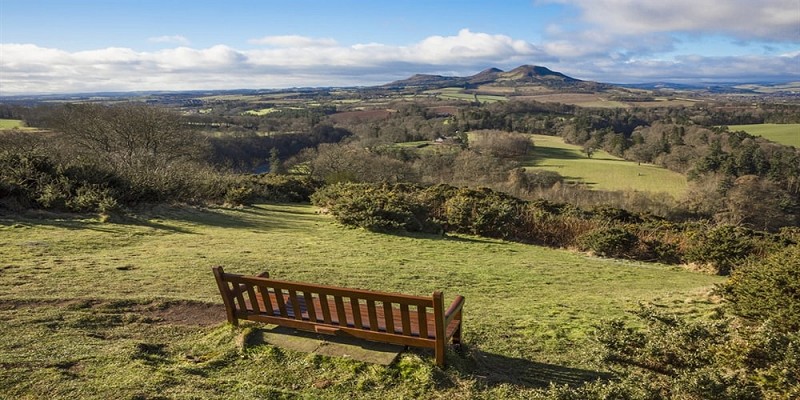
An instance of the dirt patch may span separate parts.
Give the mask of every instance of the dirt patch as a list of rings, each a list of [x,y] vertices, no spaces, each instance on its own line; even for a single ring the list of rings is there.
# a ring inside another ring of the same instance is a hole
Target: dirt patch
[[[92,309],[105,314],[132,314],[142,317],[135,320],[157,324],[191,326],[208,326],[220,324],[226,321],[225,309],[222,304],[187,301],[152,302],[140,303],[129,301],[113,301],[94,299],[12,299],[10,300],[0,300],[0,311],[5,311],[24,308],[51,307],[75,311]]]
[[[174,325],[197,326],[205,326],[216,325],[226,321],[225,309],[222,304],[207,303],[187,301],[165,303],[156,308],[145,310],[143,314],[152,319],[154,323]]]

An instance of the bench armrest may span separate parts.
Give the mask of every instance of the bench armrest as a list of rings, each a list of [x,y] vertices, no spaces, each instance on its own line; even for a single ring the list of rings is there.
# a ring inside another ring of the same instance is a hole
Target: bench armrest
[[[461,313],[464,303],[464,297],[459,295],[455,299],[446,311],[444,325],[445,327],[449,326],[452,321],[456,319],[461,320]]]

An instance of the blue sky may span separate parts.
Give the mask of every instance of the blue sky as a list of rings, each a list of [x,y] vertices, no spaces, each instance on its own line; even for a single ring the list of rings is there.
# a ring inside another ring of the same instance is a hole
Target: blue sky
[[[800,81],[800,0],[654,0],[352,1],[299,1],[51,0],[0,0],[0,94],[96,91],[212,89],[364,85],[381,84],[417,73],[468,75],[492,66],[507,70],[522,64],[542,65],[581,79],[618,83],[669,81],[673,82]]]

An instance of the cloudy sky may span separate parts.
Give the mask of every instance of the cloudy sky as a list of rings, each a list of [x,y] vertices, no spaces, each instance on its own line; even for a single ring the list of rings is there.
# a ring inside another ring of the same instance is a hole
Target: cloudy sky
[[[100,91],[277,88],[304,86],[340,86],[381,84],[417,73],[468,75],[492,66],[507,70],[522,64],[542,65],[580,79],[615,83],[668,82],[733,82],[800,81],[800,0],[495,0],[479,1],[321,0],[317,1],[171,0],[0,0],[0,95]]]

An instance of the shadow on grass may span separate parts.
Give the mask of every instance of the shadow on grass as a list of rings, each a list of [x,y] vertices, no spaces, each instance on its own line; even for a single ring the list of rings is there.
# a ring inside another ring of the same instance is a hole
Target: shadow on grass
[[[558,159],[565,160],[586,159],[587,157],[578,152],[578,150],[549,147],[535,147],[533,154],[533,164],[537,164],[540,159]]]
[[[18,227],[33,226],[49,226],[73,230],[93,230],[101,232],[116,232],[115,225],[144,227],[167,232],[192,234],[196,232],[190,227],[178,226],[182,223],[222,228],[267,230],[268,229],[286,229],[297,227],[298,220],[305,219],[311,220],[315,216],[289,210],[254,206],[250,208],[232,209],[205,209],[186,206],[174,206],[157,205],[140,207],[123,214],[114,214],[105,222],[101,222],[95,214],[62,213],[37,210],[30,210],[20,213],[0,213],[0,226]],[[171,220],[180,224],[170,224]]]
[[[472,376],[490,386],[509,384],[531,388],[547,388],[550,384],[576,386],[598,380],[608,380],[612,378],[612,374],[596,371],[562,366],[537,362],[520,358],[508,357],[503,355],[488,353],[462,345],[461,356],[453,360],[453,366],[463,373]]]
[[[417,232],[399,231],[370,231],[373,233],[382,234],[399,237],[440,241],[446,241],[470,243],[497,244],[502,244],[501,239],[493,239],[463,236],[459,234],[438,234]]]

